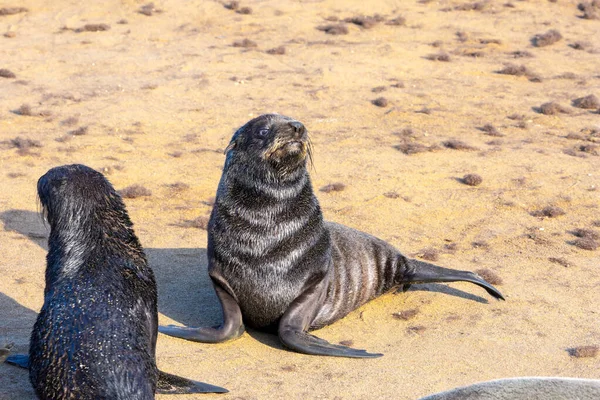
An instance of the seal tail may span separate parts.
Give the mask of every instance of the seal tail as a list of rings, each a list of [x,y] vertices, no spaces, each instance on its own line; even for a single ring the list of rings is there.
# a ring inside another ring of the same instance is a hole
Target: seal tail
[[[202,382],[194,381],[164,372],[159,370],[156,392],[160,394],[179,394],[202,393],[229,393],[227,389]]]
[[[472,272],[466,271],[455,270],[441,267],[428,263],[412,259],[408,260],[409,268],[407,272],[404,276],[401,283],[405,284],[404,290],[408,289],[412,283],[448,282],[461,281],[470,282],[479,286],[486,290],[491,296],[499,300],[505,300],[504,296],[493,286],[478,275]]]

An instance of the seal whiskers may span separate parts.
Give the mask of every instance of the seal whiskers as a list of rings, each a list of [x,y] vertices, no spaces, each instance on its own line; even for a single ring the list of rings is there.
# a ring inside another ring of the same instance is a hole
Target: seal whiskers
[[[244,330],[244,323],[257,329],[276,330],[282,343],[290,349],[307,354],[363,358],[378,357],[382,355],[330,343],[307,332],[334,322],[368,301],[399,286],[427,282],[468,281],[481,286],[496,298],[504,299],[497,290],[473,273],[447,269],[407,258],[391,245],[368,234],[337,224],[324,221],[318,201],[314,194],[306,166],[312,155],[312,148],[305,127],[299,122],[285,116],[270,114],[252,119],[235,133],[226,151],[227,156],[208,228],[208,270],[223,308],[224,317],[223,324],[216,328],[159,327],[159,331],[172,336],[204,342],[215,342],[237,338]]]

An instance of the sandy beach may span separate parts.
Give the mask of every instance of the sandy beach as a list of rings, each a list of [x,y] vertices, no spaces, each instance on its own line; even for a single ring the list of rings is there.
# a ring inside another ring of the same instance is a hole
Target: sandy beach
[[[214,345],[189,342],[162,335],[158,337],[157,364],[164,371],[228,388],[226,395],[180,396],[176,399],[410,399],[478,381],[519,376],[557,376],[600,379],[600,73],[600,6],[568,0],[438,1],[244,0],[237,2],[167,0],[150,3],[130,0],[91,3],[74,1],[0,0],[0,345],[14,341],[14,352],[27,353],[30,332],[43,300],[45,260],[49,227],[43,223],[36,197],[36,180],[54,165],[82,163],[102,172],[119,191],[139,184],[124,201],[158,280],[160,324],[217,325],[222,316],[207,274],[206,233],[202,221],[209,214],[224,161],[223,151],[236,129],[255,116],[273,111],[296,118],[308,128],[314,150],[311,178],[326,219],[353,227],[387,240],[407,255],[451,268],[483,272],[494,279],[507,301],[497,302],[477,286],[466,283],[414,285],[408,292],[386,294],[315,334],[333,343],[352,341],[351,346],[385,354],[381,359],[360,360],[309,356],[287,351],[274,336],[251,330],[235,341]],[[0,364],[0,399],[35,399],[26,371]]]

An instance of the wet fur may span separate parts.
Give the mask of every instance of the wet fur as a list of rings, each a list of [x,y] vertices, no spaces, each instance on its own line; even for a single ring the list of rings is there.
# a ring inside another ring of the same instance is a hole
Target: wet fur
[[[122,200],[108,181],[99,173],[83,165],[70,165],[50,169],[38,182],[38,195],[51,230],[49,235],[44,303],[35,323],[31,336],[29,358],[16,355],[6,361],[29,369],[30,379],[38,398],[45,399],[153,399],[157,388],[162,393],[224,392],[224,389],[157,371],[155,356],[158,323],[156,282],[141,245],[136,236]]]
[[[48,247],[44,304],[33,328],[30,346],[30,379],[38,396],[43,399],[79,398],[149,399],[154,397],[158,372],[155,363],[155,353],[157,318],[157,296],[155,280],[120,197],[100,173],[81,165],[71,165],[52,169],[38,181],[38,194],[51,228]]]

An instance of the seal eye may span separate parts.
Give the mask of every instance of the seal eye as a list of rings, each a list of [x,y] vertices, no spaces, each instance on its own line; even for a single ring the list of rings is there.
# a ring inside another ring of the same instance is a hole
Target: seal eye
[[[260,138],[265,138],[269,133],[269,129],[265,128],[258,130],[257,135]]]

